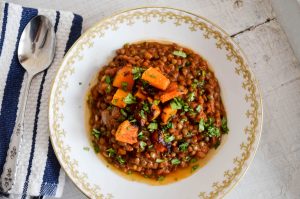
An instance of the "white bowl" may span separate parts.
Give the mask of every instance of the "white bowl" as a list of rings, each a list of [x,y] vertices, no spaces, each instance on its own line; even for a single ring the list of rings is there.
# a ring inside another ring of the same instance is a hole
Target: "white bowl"
[[[254,77],[241,50],[223,30],[205,18],[183,11],[167,8],[140,8],[121,13],[105,19],[96,24],[80,37],[67,54],[56,76],[51,93],[49,112],[49,122],[52,142],[57,158],[67,174],[82,192],[90,198],[124,198],[129,199],[178,198],[219,198],[236,185],[239,179],[245,172],[257,149],[261,133],[262,121],[262,108],[261,97]],[[156,40],[171,41],[190,48],[204,57],[210,64],[220,84],[222,99],[227,113],[229,132],[224,138],[221,145],[216,153],[207,163],[191,176],[180,181],[162,186],[153,186],[143,183],[130,181],[120,176],[108,168],[97,156],[93,151],[86,132],[84,110],[85,96],[91,80],[100,69],[100,67],[105,65],[114,54],[115,50],[122,47],[126,43],[136,42],[142,40]],[[92,149],[88,151],[82,149],[88,146]]]

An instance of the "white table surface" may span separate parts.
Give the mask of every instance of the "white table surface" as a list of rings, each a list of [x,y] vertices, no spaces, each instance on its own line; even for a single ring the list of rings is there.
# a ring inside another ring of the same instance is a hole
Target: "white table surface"
[[[118,11],[130,8],[150,5],[180,8],[206,17],[215,22],[226,30],[242,47],[248,57],[251,66],[262,90],[264,110],[264,118],[263,131],[260,145],[255,158],[240,184],[225,197],[231,199],[237,199],[241,198],[250,199],[254,198],[263,199],[300,198],[300,63],[296,58],[272,8],[270,0],[84,0],[7,0],[27,6],[69,10],[81,14],[84,18],[84,30],[102,18]],[[77,199],[86,198],[75,187],[68,178],[62,199]]]

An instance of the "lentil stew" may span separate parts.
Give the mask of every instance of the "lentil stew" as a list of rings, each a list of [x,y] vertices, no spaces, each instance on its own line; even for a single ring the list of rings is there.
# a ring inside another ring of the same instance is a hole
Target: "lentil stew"
[[[116,56],[105,66],[99,71],[96,84],[91,88],[88,98],[90,136],[96,153],[100,154],[109,163],[118,169],[126,173],[135,173],[141,176],[160,181],[170,174],[191,166],[192,172],[199,167],[191,164],[206,157],[210,149],[219,147],[223,134],[228,133],[226,113],[222,103],[219,84],[205,59],[191,50],[180,46],[174,43],[170,44],[155,42],[140,42],[142,43],[126,44],[116,51]]]

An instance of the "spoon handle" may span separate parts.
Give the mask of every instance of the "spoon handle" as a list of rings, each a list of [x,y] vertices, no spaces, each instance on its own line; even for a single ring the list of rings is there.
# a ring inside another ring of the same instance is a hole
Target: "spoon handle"
[[[10,140],[9,148],[7,152],[6,160],[1,177],[1,187],[3,192],[8,193],[12,188],[15,182],[16,175],[18,163],[19,163],[19,154],[22,140],[24,123],[24,118],[26,106],[27,99],[29,91],[31,81],[33,77],[33,75],[28,74],[27,76],[27,80],[25,88],[25,91],[22,98],[22,101],[19,114],[17,118],[17,122],[16,124]]]

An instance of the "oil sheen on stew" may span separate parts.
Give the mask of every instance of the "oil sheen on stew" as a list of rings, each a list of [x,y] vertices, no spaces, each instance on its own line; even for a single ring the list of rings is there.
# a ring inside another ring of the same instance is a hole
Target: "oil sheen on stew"
[[[116,50],[116,54],[108,64],[102,67],[98,74],[95,82],[88,93],[87,101],[89,136],[96,153],[107,162],[107,166],[113,168],[128,179],[140,181],[155,185],[170,183],[186,177],[194,173],[203,166],[212,155],[214,150],[220,145],[223,135],[228,133],[226,114],[222,103],[219,84],[213,73],[209,68],[206,60],[191,50],[180,46],[174,43],[146,42],[126,44],[120,49]]]

